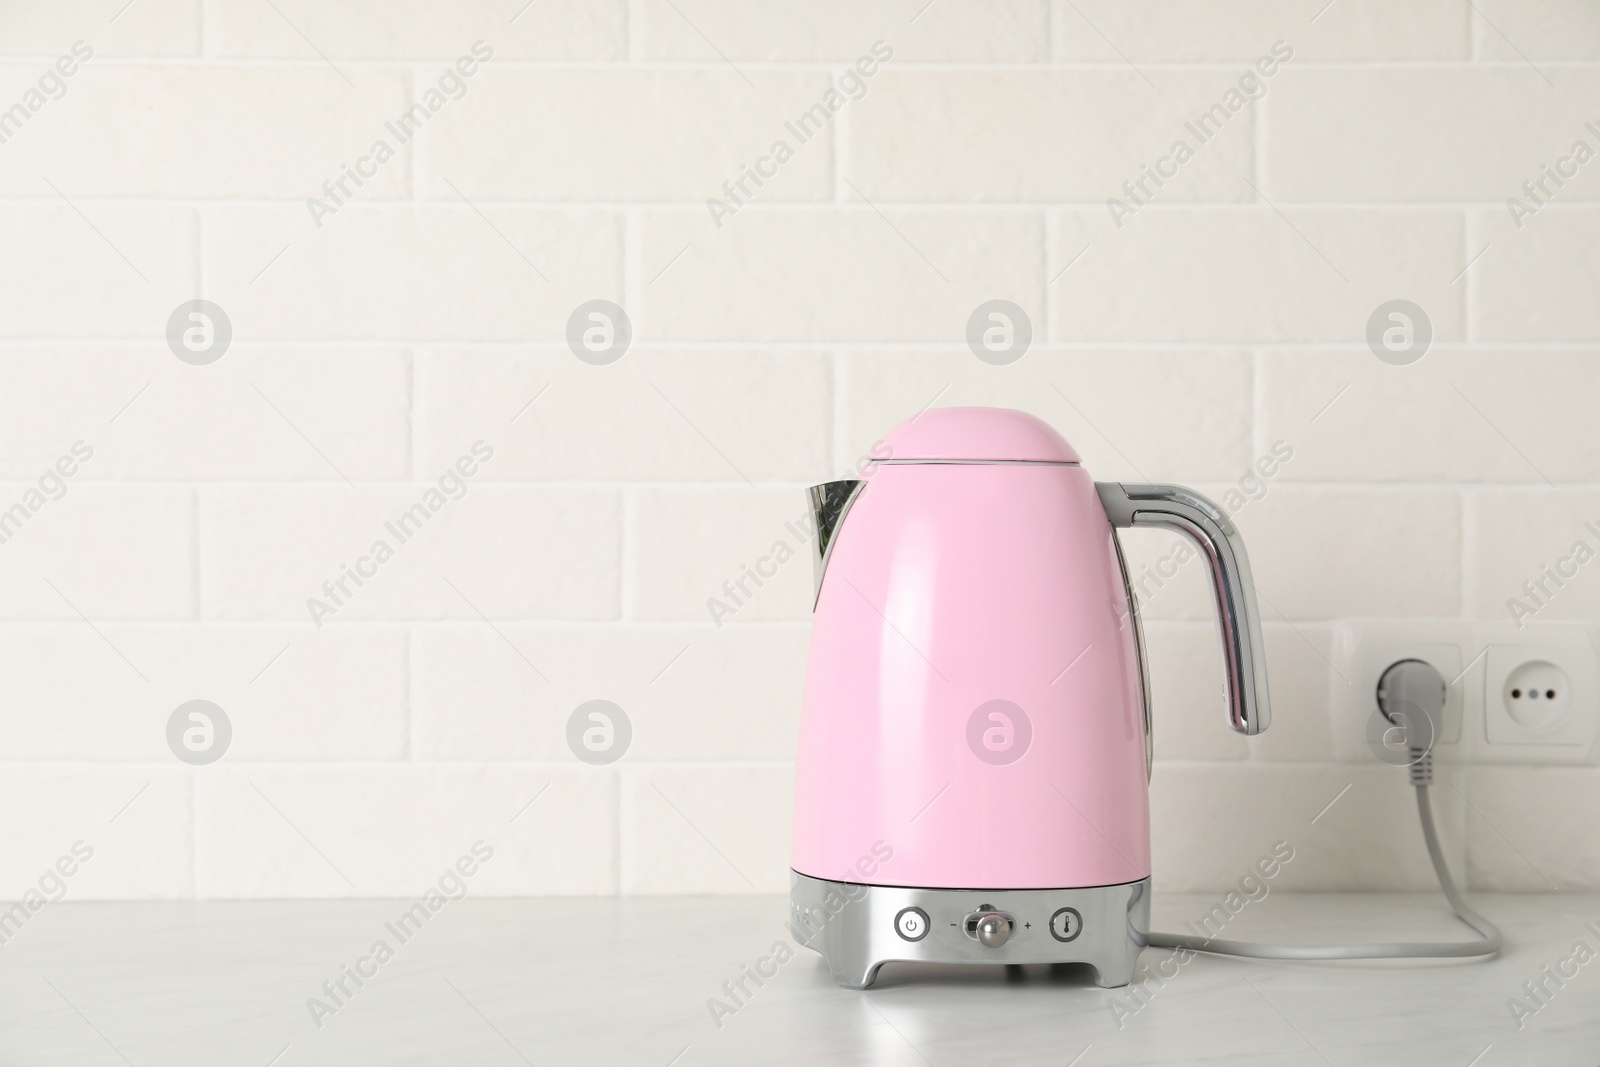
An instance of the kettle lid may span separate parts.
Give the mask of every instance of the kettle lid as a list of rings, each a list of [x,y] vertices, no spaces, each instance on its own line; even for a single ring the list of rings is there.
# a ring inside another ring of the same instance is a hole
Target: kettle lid
[[[1080,463],[1080,456],[1062,436],[1040,418],[1018,410],[981,407],[931,408],[893,428],[883,440],[892,461],[934,461]]]

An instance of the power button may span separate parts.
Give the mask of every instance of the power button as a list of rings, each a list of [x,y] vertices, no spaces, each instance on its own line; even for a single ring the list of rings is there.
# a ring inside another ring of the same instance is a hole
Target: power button
[[[901,938],[908,941],[919,941],[927,935],[930,924],[927,914],[918,907],[909,907],[900,911],[895,918],[895,929]]]

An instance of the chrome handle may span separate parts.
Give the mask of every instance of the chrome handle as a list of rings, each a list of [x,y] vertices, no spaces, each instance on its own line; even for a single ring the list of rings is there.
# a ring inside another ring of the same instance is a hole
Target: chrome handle
[[[1256,596],[1246,549],[1238,530],[1220,507],[1199,493],[1181,486],[1113,483],[1095,483],[1098,494],[1112,527],[1165,527],[1183,532],[1197,544],[1209,563],[1223,635],[1224,668],[1229,702],[1230,726],[1242,734],[1255,735],[1269,727],[1270,713],[1265,655]]]

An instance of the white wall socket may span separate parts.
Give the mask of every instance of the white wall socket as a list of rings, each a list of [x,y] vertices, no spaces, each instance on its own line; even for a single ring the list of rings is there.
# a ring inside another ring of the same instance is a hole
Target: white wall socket
[[[1600,662],[1594,629],[1583,623],[1527,623],[1520,629],[1513,623],[1455,620],[1375,620],[1343,622],[1336,629],[1332,646],[1331,703],[1336,750],[1341,760],[1356,762],[1378,758],[1371,746],[1378,680],[1390,664],[1405,659],[1422,659],[1436,666],[1448,684],[1444,713],[1434,744],[1435,760],[1448,763],[1595,765],[1600,731]]]

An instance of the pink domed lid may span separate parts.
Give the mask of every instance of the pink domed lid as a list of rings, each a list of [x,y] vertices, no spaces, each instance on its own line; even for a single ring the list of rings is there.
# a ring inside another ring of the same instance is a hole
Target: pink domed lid
[[[892,461],[958,461],[1080,463],[1080,456],[1051,426],[1031,414],[1011,409],[973,407],[932,408],[898,425],[883,439]]]

